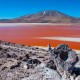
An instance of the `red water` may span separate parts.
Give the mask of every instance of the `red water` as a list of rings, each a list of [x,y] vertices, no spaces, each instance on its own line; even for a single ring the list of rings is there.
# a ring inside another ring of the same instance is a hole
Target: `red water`
[[[0,27],[0,40],[5,41],[17,43],[22,44],[36,46],[46,46],[50,43],[53,47],[57,46],[59,44],[63,43],[68,44],[71,48],[75,49],[79,49],[80,51],[80,43],[78,42],[72,42],[64,41],[54,40],[38,39],[34,37],[76,37],[74,38],[79,37],[80,39],[80,25],[75,25],[77,26],[73,25],[69,26],[70,25],[63,26],[65,25],[61,26],[63,25],[58,26],[60,25],[56,26],[49,25],[45,25],[39,26],[41,25],[37,26],[31,26],[25,25],[27,26],[20,26],[16,27],[18,26],[14,27],[10,26],[12,27]]]

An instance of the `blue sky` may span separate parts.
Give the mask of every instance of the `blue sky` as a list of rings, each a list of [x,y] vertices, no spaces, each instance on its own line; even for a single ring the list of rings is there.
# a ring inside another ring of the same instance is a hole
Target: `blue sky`
[[[80,17],[80,0],[0,0],[0,16],[1,20],[3,18],[13,18],[25,15],[26,14],[30,14],[35,13],[40,11],[49,10],[56,10],[67,14],[75,17]]]

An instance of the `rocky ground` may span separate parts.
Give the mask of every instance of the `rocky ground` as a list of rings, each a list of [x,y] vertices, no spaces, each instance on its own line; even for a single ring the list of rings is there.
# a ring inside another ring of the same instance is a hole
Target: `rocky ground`
[[[51,62],[51,56],[49,51],[45,49],[36,47],[28,46],[26,46],[18,44],[8,42],[0,41],[0,80],[68,80],[66,79],[65,79],[60,75],[56,69],[56,67],[53,62],[52,60]],[[76,80],[80,80],[80,79],[79,70],[77,74],[78,74],[75,79]],[[75,66],[79,68],[80,66],[80,60],[79,60]],[[77,54],[79,58],[80,59],[80,55],[78,52]]]

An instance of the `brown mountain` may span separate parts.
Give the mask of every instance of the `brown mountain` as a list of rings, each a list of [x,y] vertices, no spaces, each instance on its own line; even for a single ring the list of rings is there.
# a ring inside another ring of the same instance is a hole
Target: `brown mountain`
[[[80,23],[80,19],[78,18],[73,17],[60,12],[55,10],[51,10],[49,11],[45,11],[34,14],[26,15],[22,16],[18,18],[12,19],[4,19],[0,20],[0,22],[4,22],[5,24],[5,22],[12,23],[10,22],[17,23]]]

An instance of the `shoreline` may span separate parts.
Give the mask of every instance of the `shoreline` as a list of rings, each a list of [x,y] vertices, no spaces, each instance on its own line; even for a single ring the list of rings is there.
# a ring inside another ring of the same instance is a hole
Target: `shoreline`
[[[75,42],[80,42],[80,37],[37,37],[35,38],[41,39],[54,40],[64,41]]]
[[[7,27],[12,26],[20,26],[33,25],[35,26],[40,25],[55,25],[53,26],[62,25],[80,25],[79,23],[0,23],[0,27],[9,26]]]
[[[48,47],[42,46],[33,46],[36,47],[41,48],[47,50],[48,50]],[[80,50],[73,49],[76,53],[80,53]],[[54,50],[54,47],[50,47],[53,48]]]

